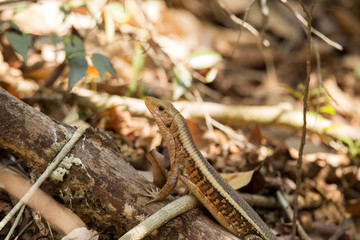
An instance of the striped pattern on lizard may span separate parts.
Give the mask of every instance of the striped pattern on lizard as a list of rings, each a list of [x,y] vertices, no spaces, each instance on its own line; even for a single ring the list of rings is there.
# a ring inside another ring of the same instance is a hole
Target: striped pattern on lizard
[[[258,239],[272,240],[277,239],[268,227],[251,207],[216,171],[208,162],[199,151],[194,142],[184,118],[180,113],[170,102],[164,101],[148,96],[145,100],[145,104],[152,115],[159,128],[161,133],[165,140],[169,152],[171,163],[171,169],[166,183],[159,193],[151,202],[163,200],[172,193],[179,178],[186,185],[189,190],[208,210],[222,226],[237,236],[247,240]]]

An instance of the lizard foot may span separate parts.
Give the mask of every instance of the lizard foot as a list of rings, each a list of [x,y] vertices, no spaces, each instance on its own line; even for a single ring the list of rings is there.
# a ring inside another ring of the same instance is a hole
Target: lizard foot
[[[148,187],[144,185],[143,188],[145,192],[145,193],[138,192],[137,195],[139,195],[143,197],[151,198],[153,200],[151,200],[144,204],[147,205],[161,200],[163,200],[158,198],[158,193],[159,195],[160,190],[152,185],[149,186],[151,187]]]

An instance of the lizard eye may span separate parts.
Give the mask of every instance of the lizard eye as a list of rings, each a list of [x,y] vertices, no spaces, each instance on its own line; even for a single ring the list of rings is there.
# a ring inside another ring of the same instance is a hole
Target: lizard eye
[[[170,128],[171,127],[171,123],[169,123],[165,125],[167,126],[165,127]]]
[[[164,107],[162,106],[160,106],[158,107],[159,111],[163,111],[164,109]]]

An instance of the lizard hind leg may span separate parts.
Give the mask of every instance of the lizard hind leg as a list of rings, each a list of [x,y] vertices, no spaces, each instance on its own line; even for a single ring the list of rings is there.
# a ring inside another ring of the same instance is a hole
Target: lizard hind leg
[[[164,200],[165,198],[171,194],[176,186],[177,182],[179,178],[179,165],[175,162],[173,162],[171,168],[169,175],[165,184],[162,189],[158,192],[157,193],[155,197],[154,196],[154,191],[151,191],[147,190],[149,194],[150,195],[146,195],[140,194],[147,197],[154,198],[145,204],[146,205],[147,205],[155,202]]]

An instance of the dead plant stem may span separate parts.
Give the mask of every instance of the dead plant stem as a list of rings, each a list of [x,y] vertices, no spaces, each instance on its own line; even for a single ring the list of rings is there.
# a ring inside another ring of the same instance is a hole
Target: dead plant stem
[[[312,13],[314,8],[316,4],[316,0],[312,5],[309,12],[306,8],[302,0],[298,0],[303,9],[307,17],[307,53],[306,68],[307,74],[306,72],[305,88],[303,100],[303,125],[302,130],[301,141],[299,149],[299,156],[297,161],[296,170],[296,188],[293,205],[294,205],[294,213],[292,221],[293,222],[292,229],[292,239],[295,240],[296,232],[296,224],[298,216],[298,204],[297,200],[300,190],[302,163],[303,152],[306,141],[306,118],[308,106],[308,101],[309,87],[311,68],[311,45],[312,17]]]

